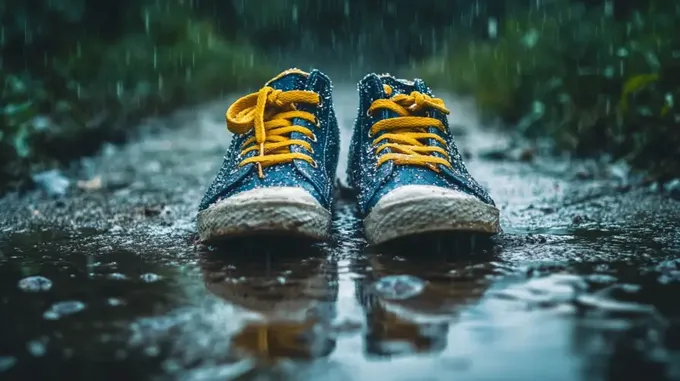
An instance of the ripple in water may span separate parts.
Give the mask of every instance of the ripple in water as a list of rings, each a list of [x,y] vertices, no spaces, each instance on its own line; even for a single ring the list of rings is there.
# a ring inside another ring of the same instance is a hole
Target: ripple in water
[[[107,278],[111,280],[126,280],[127,278],[127,276],[123,274],[119,273],[112,273],[107,275]]]
[[[566,274],[554,274],[544,277],[532,279],[526,282],[492,293],[494,296],[505,299],[520,301],[539,306],[553,306],[573,302],[578,296],[586,291],[588,287],[587,282],[579,276]]]
[[[425,289],[425,281],[417,277],[409,275],[394,275],[382,277],[374,283],[373,288],[378,295],[386,299],[401,300],[410,298],[419,295]]]
[[[639,294],[642,288],[638,285],[626,284],[615,284],[591,294],[578,296],[578,303],[583,307],[587,307],[598,311],[604,314],[609,314],[626,315],[630,316],[635,315],[652,315],[656,313],[656,308],[652,305],[642,303]]]
[[[85,309],[85,304],[79,301],[64,301],[53,304],[49,310],[44,313],[43,317],[48,320],[57,320],[65,316],[74,314],[79,312]]]
[[[161,280],[162,278],[161,276],[153,273],[145,273],[140,276],[140,278],[143,282],[150,283],[152,283]]]
[[[52,286],[52,281],[46,277],[40,276],[32,276],[19,280],[18,286],[22,291],[31,292],[42,292],[50,290]]]

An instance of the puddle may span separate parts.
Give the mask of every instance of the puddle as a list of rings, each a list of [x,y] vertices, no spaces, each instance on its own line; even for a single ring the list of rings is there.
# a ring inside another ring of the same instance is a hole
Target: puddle
[[[613,253],[623,261],[578,261],[590,250],[599,252],[624,245],[601,245],[625,234],[621,231],[596,234],[572,231],[568,240],[526,240],[521,244],[502,237],[492,241],[462,237],[417,238],[378,248],[365,248],[351,206],[342,206],[334,230],[348,236],[330,245],[316,245],[272,237],[265,240],[234,242],[220,248],[195,247],[186,240],[176,240],[174,249],[148,242],[134,250],[129,237],[118,241],[96,231],[16,233],[3,240],[0,284],[2,289],[0,371],[10,378],[49,378],[57,374],[73,379],[112,378],[124,365],[127,377],[148,378],[159,376],[188,380],[272,379],[311,380],[374,380],[389,373],[392,380],[448,379],[483,380],[506,374],[516,379],[586,380],[634,379],[635,369],[645,369],[650,379],[671,379],[678,374],[680,323],[678,257],[632,260],[641,247]],[[518,261],[526,250],[541,250],[550,261]],[[549,252],[569,253],[565,262]]]

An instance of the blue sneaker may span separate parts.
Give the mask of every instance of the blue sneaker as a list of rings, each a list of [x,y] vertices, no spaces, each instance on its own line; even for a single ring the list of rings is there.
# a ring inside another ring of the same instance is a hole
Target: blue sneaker
[[[430,90],[422,80],[408,81],[394,78],[388,75],[369,74],[359,82],[360,104],[349,152],[348,173],[349,185],[356,190],[359,207],[364,217],[364,229],[367,240],[372,244],[377,244],[408,235],[440,231],[463,231],[492,234],[500,232],[499,212],[490,196],[469,174],[455,145],[446,116],[449,112],[441,99],[433,97]]]
[[[309,74],[294,68],[283,72],[268,82],[258,92],[244,96],[231,105],[226,113],[227,127],[234,135],[218,175],[208,189],[199,207],[197,226],[201,242],[210,242],[221,238],[263,233],[285,233],[319,239],[327,238],[331,221],[331,208],[339,149],[339,131],[331,100],[332,85],[328,77],[315,69]]]

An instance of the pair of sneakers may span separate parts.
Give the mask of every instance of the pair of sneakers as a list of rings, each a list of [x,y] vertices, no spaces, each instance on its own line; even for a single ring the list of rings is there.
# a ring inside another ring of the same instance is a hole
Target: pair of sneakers
[[[284,233],[318,239],[327,239],[330,230],[340,144],[339,128],[333,107],[331,80],[317,69],[308,73],[292,68],[271,79],[258,92],[244,96],[231,105],[226,113],[227,127],[234,135],[220,171],[208,189],[199,207],[197,225],[200,241],[208,243],[229,237],[266,233]],[[403,236],[438,231],[462,231],[491,234],[499,232],[499,212],[490,196],[469,174],[453,141],[446,116],[449,112],[441,99],[435,98],[422,80],[407,81],[387,75],[369,74],[358,83],[359,108],[350,145],[348,163],[348,184],[355,191],[360,213],[364,219],[365,237],[370,244],[380,244]]]

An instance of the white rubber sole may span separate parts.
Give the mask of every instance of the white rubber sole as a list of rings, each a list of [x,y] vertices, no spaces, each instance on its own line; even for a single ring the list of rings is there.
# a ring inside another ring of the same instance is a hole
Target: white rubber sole
[[[210,242],[226,238],[264,233],[296,235],[320,240],[327,239],[331,223],[331,214],[308,192],[303,189],[294,187],[271,187],[269,188],[260,188],[240,193],[222,200],[199,213],[197,219],[197,226],[200,242]]]
[[[404,236],[433,232],[465,232],[485,234],[495,234],[500,232],[500,214],[498,209],[479,200],[475,197],[462,192],[436,186],[420,185],[404,185],[384,195],[372,209],[364,220],[364,228],[367,241],[371,244],[380,244]]]

